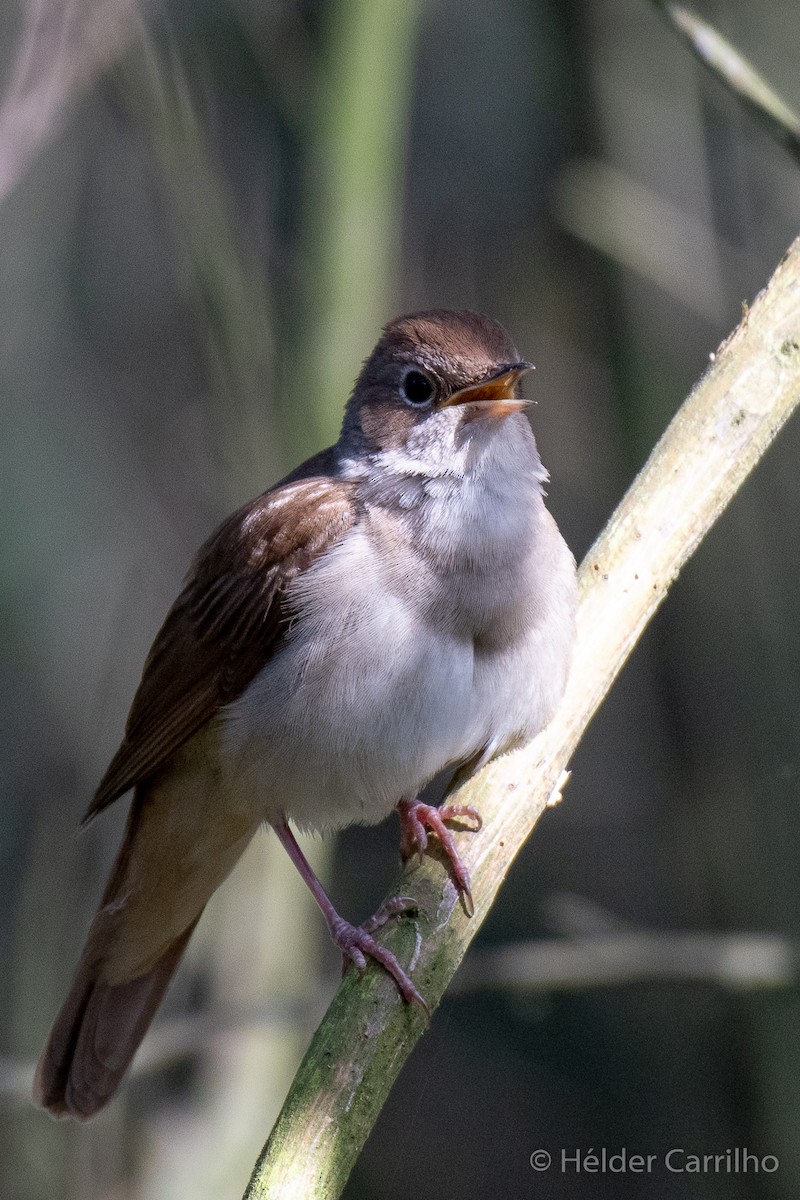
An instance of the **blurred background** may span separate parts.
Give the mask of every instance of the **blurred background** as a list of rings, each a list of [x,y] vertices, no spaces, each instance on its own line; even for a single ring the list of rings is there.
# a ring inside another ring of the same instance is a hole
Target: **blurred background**
[[[798,231],[799,168],[699,65],[647,0],[9,0],[0,9],[0,489],[2,493],[0,835],[0,1187],[1,1200],[233,1200],[241,1194],[300,1058],[337,982],[338,964],[321,919],[275,840],[261,835],[209,908],[133,1074],[114,1103],[89,1127],[52,1123],[28,1102],[32,1065],[64,993],[120,833],[124,801],[78,838],[75,827],[117,743],[145,654],[195,549],[221,517],[336,436],[346,393],[386,319],[419,306],[473,307],[496,316],[535,364],[533,425],[551,477],[550,507],[580,560],[680,402]],[[349,1199],[458,1196],[795,1197],[800,1189],[800,888],[800,639],[797,604],[800,425],[789,426],[674,587],[577,753],[564,802],[540,821],[461,972],[393,1092],[345,1193]],[[800,7],[788,0],[698,0],[702,12],[797,106]],[[533,1174],[531,1152],[600,1149],[722,1155],[735,1146],[780,1160],[773,1173]],[[397,867],[398,826],[394,822],[310,847],[341,911],[356,920],[374,911]],[[512,988],[501,979],[498,952],[530,965]]]

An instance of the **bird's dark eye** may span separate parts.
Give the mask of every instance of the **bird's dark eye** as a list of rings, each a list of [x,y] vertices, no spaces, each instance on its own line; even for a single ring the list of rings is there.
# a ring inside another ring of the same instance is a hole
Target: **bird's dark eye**
[[[411,369],[405,376],[401,385],[401,393],[405,401],[414,406],[425,406],[431,399],[434,392],[434,387],[428,376],[419,370]]]

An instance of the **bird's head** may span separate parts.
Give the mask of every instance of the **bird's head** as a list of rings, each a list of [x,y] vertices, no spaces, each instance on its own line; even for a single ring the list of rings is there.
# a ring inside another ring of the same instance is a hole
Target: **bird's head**
[[[393,452],[418,463],[422,469],[454,454],[459,458],[469,442],[484,443],[510,417],[518,415],[530,402],[519,394],[519,380],[533,365],[522,359],[503,328],[489,317],[470,311],[431,310],[399,317],[387,325],[372,354],[365,361],[346,410],[341,440],[348,449],[373,454]]]

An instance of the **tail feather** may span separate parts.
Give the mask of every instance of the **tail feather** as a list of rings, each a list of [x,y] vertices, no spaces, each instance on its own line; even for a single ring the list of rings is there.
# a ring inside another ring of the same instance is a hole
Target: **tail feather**
[[[170,771],[135,789],[124,837],[69,992],[40,1059],[35,1077],[34,1098],[54,1114],[88,1119],[112,1097],[141,1042],[208,900],[238,860],[259,824],[246,809],[230,811],[220,800],[208,753],[196,745],[174,760]]]
[[[171,943],[163,954],[144,974],[123,983],[111,984],[101,981],[98,968],[84,954],[69,994],[58,1016],[37,1067],[34,1085],[34,1100],[56,1116],[70,1115],[82,1120],[90,1118],[113,1096],[150,1024],[193,931],[196,920],[181,936]]]

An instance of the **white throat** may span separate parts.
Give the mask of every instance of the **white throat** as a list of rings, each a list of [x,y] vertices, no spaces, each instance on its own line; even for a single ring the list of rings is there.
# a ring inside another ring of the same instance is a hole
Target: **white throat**
[[[534,437],[527,420],[520,414],[498,420],[480,419],[467,423],[460,421],[461,414],[446,412],[412,429],[404,447],[390,447],[365,456],[343,455],[340,466],[342,476],[362,482],[364,500],[379,503],[397,503],[404,509],[412,507],[438,496],[459,507],[470,490],[479,493],[487,491],[515,497],[517,505],[527,495],[541,497],[548,475],[540,460]]]

